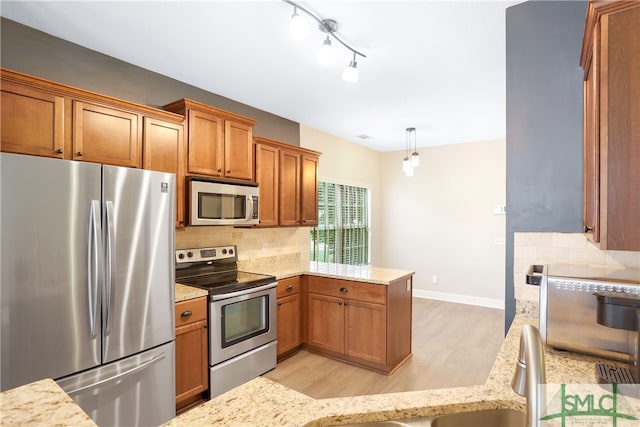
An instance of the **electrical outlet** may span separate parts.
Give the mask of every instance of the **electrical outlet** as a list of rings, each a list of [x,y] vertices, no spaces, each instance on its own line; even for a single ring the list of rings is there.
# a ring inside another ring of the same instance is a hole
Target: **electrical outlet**
[[[506,205],[494,205],[493,208],[493,214],[498,215],[506,215]]]
[[[436,275],[432,275],[432,283],[433,285],[437,285],[438,283],[438,276]]]

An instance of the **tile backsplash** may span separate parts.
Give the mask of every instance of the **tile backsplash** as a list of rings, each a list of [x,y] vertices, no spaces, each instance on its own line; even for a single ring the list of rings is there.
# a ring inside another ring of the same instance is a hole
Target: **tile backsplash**
[[[526,284],[526,274],[530,265],[537,264],[557,263],[584,264],[592,266],[604,266],[634,269],[640,269],[640,252],[624,251],[604,251],[599,249],[592,243],[588,241],[585,234],[581,233],[515,233],[514,238],[514,294],[517,301],[539,301],[539,287]]]
[[[176,249],[194,248],[211,246],[230,245],[236,245],[238,253],[238,263],[241,270],[255,271],[260,270],[263,266],[276,264],[280,267],[295,266],[309,262],[309,227],[250,228],[235,228],[231,226],[204,226],[202,227],[188,227],[182,231],[176,231]]]

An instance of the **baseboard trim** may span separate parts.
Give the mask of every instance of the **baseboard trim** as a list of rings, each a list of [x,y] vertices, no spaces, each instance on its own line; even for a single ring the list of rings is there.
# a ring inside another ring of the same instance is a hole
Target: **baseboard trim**
[[[426,299],[430,299],[464,304],[487,307],[490,308],[505,309],[504,300],[456,294],[440,292],[421,290],[413,288],[413,297]]]

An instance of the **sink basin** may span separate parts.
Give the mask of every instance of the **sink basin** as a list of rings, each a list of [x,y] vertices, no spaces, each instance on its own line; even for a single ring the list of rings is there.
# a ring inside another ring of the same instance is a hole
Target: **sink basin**
[[[463,412],[438,416],[413,418],[356,424],[348,425],[352,427],[360,426],[373,427],[409,426],[414,427],[519,427],[523,427],[526,423],[525,414],[519,411],[508,409],[496,409],[494,410],[484,410],[468,412]]]
[[[470,412],[458,413],[440,416],[433,419],[430,427],[462,427],[466,426],[483,427],[524,427],[526,424],[526,417],[524,412],[517,411],[509,409],[499,409],[495,410],[486,410]]]

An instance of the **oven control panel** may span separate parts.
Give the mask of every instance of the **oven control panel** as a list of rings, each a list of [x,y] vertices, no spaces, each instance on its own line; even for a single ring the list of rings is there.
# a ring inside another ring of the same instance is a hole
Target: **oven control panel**
[[[222,246],[202,248],[184,249],[176,250],[176,263],[199,262],[203,262],[229,259],[233,259],[237,260],[237,255],[236,246],[232,245],[230,246]]]

